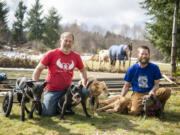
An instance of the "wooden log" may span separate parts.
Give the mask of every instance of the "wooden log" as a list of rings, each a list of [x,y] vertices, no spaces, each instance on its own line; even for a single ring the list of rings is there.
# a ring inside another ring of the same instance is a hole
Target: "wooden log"
[[[177,84],[176,83],[172,81],[169,77],[164,74],[162,76],[169,82],[173,84]]]

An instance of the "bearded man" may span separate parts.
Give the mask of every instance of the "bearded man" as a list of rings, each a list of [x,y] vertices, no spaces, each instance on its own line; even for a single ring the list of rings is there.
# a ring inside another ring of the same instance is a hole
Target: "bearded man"
[[[125,96],[132,85],[132,90],[133,92],[131,96],[131,104],[129,108],[128,113],[133,115],[137,115],[141,114],[142,110],[143,110],[142,99],[144,95],[155,95],[160,101],[162,105],[162,109],[164,110],[164,106],[171,94],[171,90],[169,89],[163,88],[159,88],[159,84],[160,80],[162,77],[160,70],[158,66],[150,62],[149,63],[150,57],[150,49],[146,46],[142,46],[138,48],[138,62],[129,68],[124,78],[125,82],[120,97],[125,97]]]

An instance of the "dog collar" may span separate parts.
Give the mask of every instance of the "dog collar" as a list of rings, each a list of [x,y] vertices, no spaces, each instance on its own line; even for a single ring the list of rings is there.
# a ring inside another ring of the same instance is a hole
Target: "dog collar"
[[[92,80],[89,82],[88,83],[86,87],[88,89],[91,84],[92,84],[94,80]]]

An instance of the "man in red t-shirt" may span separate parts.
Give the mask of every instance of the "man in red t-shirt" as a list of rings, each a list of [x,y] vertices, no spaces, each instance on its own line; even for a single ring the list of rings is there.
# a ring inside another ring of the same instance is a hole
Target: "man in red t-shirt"
[[[87,78],[87,74],[81,58],[79,54],[71,50],[72,46],[74,42],[74,37],[72,33],[68,32],[64,32],[61,36],[59,41],[61,46],[58,48],[50,51],[46,54],[44,56],[41,60],[40,62],[35,69],[33,73],[32,78],[33,80],[38,81],[40,77],[41,71],[47,67],[48,67],[48,73],[46,79],[47,82],[49,82],[45,88],[44,98],[43,102],[43,106],[42,115],[45,116],[51,116],[56,115],[57,105],[60,98],[66,91],[66,88],[72,83],[73,73],[73,72],[76,67],[80,71],[80,75],[84,86],[85,86]]]

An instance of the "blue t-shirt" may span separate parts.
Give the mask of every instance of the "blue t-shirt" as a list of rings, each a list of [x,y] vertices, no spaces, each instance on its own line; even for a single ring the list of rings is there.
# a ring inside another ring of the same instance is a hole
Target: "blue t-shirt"
[[[126,74],[124,78],[125,81],[130,82],[131,82],[132,86],[132,90],[134,91],[141,92],[148,92],[153,88],[154,84],[154,80],[158,80],[162,78],[162,76],[160,72],[160,70],[158,66],[152,63],[148,63],[147,67],[141,68],[138,63],[137,63],[135,64],[128,69]]]

